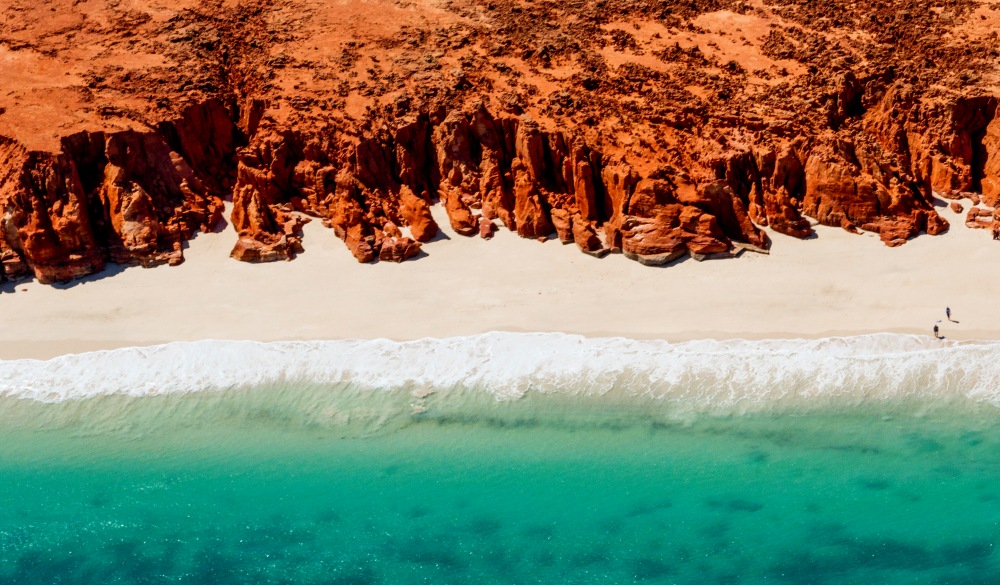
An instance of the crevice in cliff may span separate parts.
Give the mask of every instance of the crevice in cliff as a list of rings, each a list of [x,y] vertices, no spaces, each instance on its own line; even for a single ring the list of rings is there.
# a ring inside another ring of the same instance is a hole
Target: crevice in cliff
[[[971,133],[971,159],[970,163],[971,179],[971,190],[983,196],[994,207],[1000,198],[1000,116],[997,115],[998,105],[995,99],[985,105],[983,123],[981,128]]]

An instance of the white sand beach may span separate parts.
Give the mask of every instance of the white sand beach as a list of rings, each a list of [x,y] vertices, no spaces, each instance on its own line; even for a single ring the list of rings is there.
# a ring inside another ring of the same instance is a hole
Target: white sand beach
[[[817,238],[801,241],[774,233],[771,255],[745,254],[738,259],[698,262],[688,259],[667,267],[646,267],[615,254],[599,260],[555,241],[541,243],[501,230],[492,241],[459,236],[450,231],[442,208],[434,210],[447,238],[424,245],[426,256],[400,264],[359,265],[332,232],[315,221],[305,227],[304,252],[295,261],[251,266],[228,258],[236,236],[232,229],[196,237],[186,252],[186,263],[177,267],[112,267],[103,274],[63,286],[45,286],[33,281],[4,284],[0,296],[0,359],[45,358],[67,353],[186,340],[211,339],[295,340],[381,337],[400,340],[473,334],[488,331],[555,331],[587,335],[680,340],[703,338],[809,338],[879,332],[930,333],[937,320],[948,339],[1000,339],[1000,274],[1000,242],[992,242],[989,231],[966,229],[963,215],[939,208],[953,228],[941,237],[922,236],[897,249],[886,248],[873,234],[856,235],[820,225]],[[947,305],[959,324],[944,320]]]

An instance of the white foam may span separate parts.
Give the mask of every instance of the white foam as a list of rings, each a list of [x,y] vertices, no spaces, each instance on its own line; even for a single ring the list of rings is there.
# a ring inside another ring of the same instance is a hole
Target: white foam
[[[610,338],[593,338],[553,333],[490,333],[477,336],[400,342],[381,339],[302,342],[201,341],[69,355],[45,361],[33,360],[0,361],[0,396],[55,402],[109,395],[140,396],[301,384],[347,386],[359,391],[416,390],[422,389],[488,392],[500,400],[520,398],[527,392],[640,396],[693,407],[748,410],[774,403],[838,400],[852,402],[931,397],[970,399],[1000,407],[1000,343],[957,344],[926,337],[886,334],[813,340],[715,341],[710,340],[676,343]]]

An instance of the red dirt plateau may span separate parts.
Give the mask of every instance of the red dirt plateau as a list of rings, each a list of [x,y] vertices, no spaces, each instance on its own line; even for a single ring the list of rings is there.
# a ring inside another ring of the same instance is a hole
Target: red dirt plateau
[[[438,229],[430,206],[443,205],[451,228],[461,236],[491,238],[498,228],[527,238],[559,241],[596,257],[616,252],[644,264],[663,264],[687,255],[697,260],[768,251],[771,243],[763,227],[798,238],[810,237],[815,223],[875,233],[890,247],[949,229],[935,209],[936,197],[964,201],[969,228],[1000,226],[1000,3],[993,0],[648,0],[341,0],[51,0],[10,0],[0,7],[0,255],[3,277],[62,282],[99,271],[109,262],[147,265],[182,263],[186,239],[221,226],[227,200],[239,239],[231,256],[249,262],[288,260],[303,252],[301,226],[316,218],[362,262],[399,262],[432,252]]]

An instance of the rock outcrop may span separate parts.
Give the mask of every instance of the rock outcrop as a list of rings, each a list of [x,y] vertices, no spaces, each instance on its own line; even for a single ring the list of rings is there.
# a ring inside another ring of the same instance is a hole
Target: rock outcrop
[[[238,135],[226,109],[216,100],[189,107],[179,120],[162,123],[156,131],[82,132],[64,138],[59,153],[30,152],[7,140],[0,141],[5,177],[0,186],[3,236],[0,251],[6,277],[15,278],[31,273],[42,283],[70,280],[101,270],[108,261],[147,266],[183,262],[183,243],[197,231],[210,231],[222,221],[223,199],[231,185],[231,159]],[[209,148],[198,140],[215,140]]]
[[[490,239],[498,228],[540,241],[555,240],[597,257],[617,252],[644,264],[661,265],[686,256],[700,260],[769,251],[772,233],[811,238],[815,224],[876,233],[889,247],[949,229],[934,199],[970,200],[968,227],[991,227],[1000,197],[1000,100],[991,92],[1000,76],[995,54],[1000,15],[971,0],[951,0],[943,13],[910,0],[816,3],[717,1],[573,4],[464,0],[432,10],[378,1],[334,7],[318,0],[242,1],[195,10],[124,8],[109,0],[93,0],[85,10],[66,0],[42,6],[6,7],[0,44],[12,85],[0,102],[0,263],[3,277],[63,281],[100,271],[108,262],[147,265],[182,263],[186,239],[223,224],[224,201],[232,201],[231,225],[238,235],[232,258],[250,262],[290,260],[303,251],[302,225],[314,218],[330,229],[359,262],[400,262],[432,252],[439,228],[430,209],[441,204],[451,230],[462,236]],[[55,32],[45,27],[55,12],[67,24]],[[101,47],[80,54],[67,47]]]

